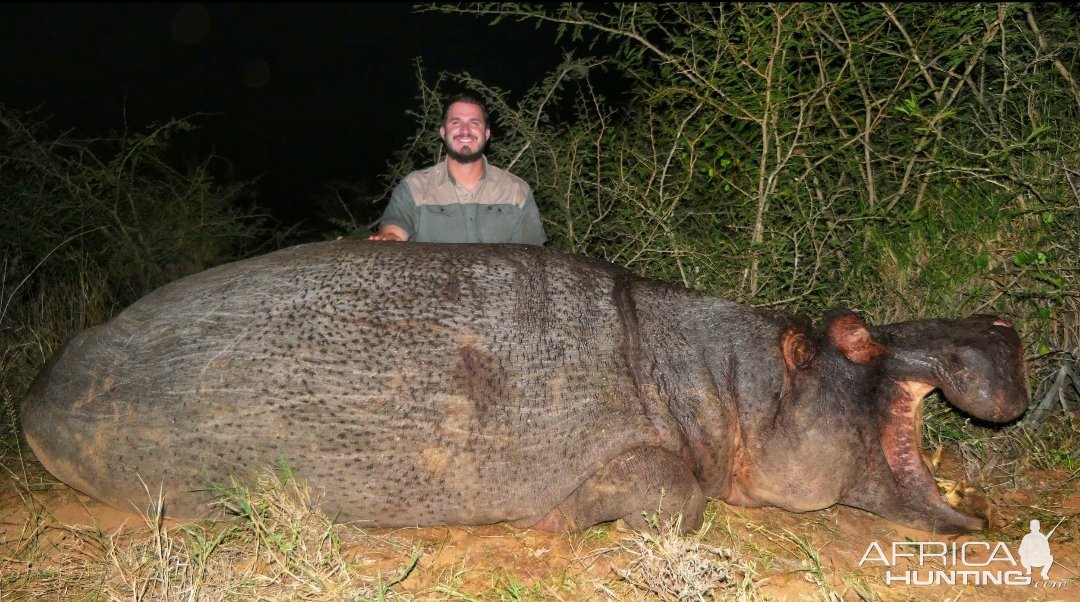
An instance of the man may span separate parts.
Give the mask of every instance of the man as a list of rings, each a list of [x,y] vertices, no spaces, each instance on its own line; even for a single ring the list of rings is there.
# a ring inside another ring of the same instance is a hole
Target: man
[[[369,240],[391,241],[517,243],[540,245],[547,240],[529,184],[519,178],[488,163],[483,151],[491,135],[486,108],[480,99],[470,94],[458,94],[446,103],[439,132],[448,152],[445,161],[426,169],[412,172],[398,184],[380,221],[380,228]]]

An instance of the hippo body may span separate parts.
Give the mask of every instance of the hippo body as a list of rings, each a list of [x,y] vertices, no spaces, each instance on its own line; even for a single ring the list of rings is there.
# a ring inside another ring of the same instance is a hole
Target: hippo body
[[[983,522],[945,505],[918,457],[918,411],[922,396],[939,386],[964,410],[992,420],[1011,420],[1027,406],[1019,339],[1009,325],[992,317],[916,322],[869,329],[853,313],[835,312],[815,332],[800,320],[639,277],[606,263],[535,247],[512,245],[433,245],[339,241],[298,246],[192,275],[150,293],[111,321],[74,337],[44,368],[21,407],[23,428],[32,449],[50,472],[75,488],[116,507],[145,507],[150,493],[164,492],[165,514],[179,519],[207,514],[213,495],[206,490],[284,459],[313,490],[316,503],[331,517],[383,527],[504,522],[548,530],[576,529],[620,517],[643,529],[647,514],[683,514],[685,529],[700,526],[706,498],[803,511],[843,502],[913,526],[944,531],[980,528]]]

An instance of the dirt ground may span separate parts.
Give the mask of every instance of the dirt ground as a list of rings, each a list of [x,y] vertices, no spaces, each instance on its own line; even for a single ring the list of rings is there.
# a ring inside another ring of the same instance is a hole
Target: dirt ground
[[[715,547],[732,549],[736,569],[729,587],[715,591],[704,599],[847,600],[1080,600],[1080,472],[1061,469],[1027,474],[1021,487],[995,486],[985,496],[992,527],[985,532],[961,537],[937,536],[900,527],[862,511],[840,507],[799,515],[774,509],[740,509],[720,503],[712,504],[713,524],[701,540]],[[503,525],[464,528],[448,527],[357,531],[343,542],[346,554],[368,573],[390,577],[401,572],[415,549],[421,551],[414,569],[391,589],[397,597],[427,600],[568,600],[665,599],[660,595],[619,576],[640,560],[631,535],[612,523],[578,534],[556,534],[516,529]],[[19,483],[20,477],[7,472],[0,480],[0,575],[47,574],[43,567],[53,562],[59,571],[75,556],[94,554],[72,529],[92,528],[119,542],[152,537],[144,517],[110,508],[58,483],[34,492]],[[1031,583],[1018,585],[985,584],[984,579],[1016,580],[1027,576],[1018,556],[1020,542],[1033,518],[1041,520],[1043,534],[1060,522],[1048,541],[1055,559],[1045,582],[1035,569]],[[40,587],[27,587],[27,579],[0,579],[0,600],[42,599]],[[919,585],[910,581],[956,578],[956,584]],[[45,591],[44,599],[68,599],[64,591]],[[184,525],[167,522],[164,528],[176,530]],[[41,469],[31,462],[24,475]]]

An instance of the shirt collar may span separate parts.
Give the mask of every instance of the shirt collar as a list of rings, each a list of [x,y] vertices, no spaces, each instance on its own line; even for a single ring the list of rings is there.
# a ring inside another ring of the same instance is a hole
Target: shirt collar
[[[448,181],[454,184],[457,184],[456,180],[454,179],[449,170],[447,156],[440,164],[440,184],[444,183]],[[489,171],[489,164],[486,155],[482,155],[481,159],[483,167],[482,174],[480,180],[481,182],[485,180]]]

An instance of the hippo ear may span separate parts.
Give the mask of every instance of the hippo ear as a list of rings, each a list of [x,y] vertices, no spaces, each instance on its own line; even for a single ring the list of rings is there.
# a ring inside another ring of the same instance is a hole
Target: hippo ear
[[[842,310],[831,315],[827,327],[827,333],[831,343],[851,361],[861,364],[869,364],[886,353],[885,348],[874,340],[862,319],[854,313]]]
[[[812,361],[816,354],[816,350],[814,346],[801,330],[789,327],[781,336],[781,345],[783,357],[788,370],[803,369]]]

